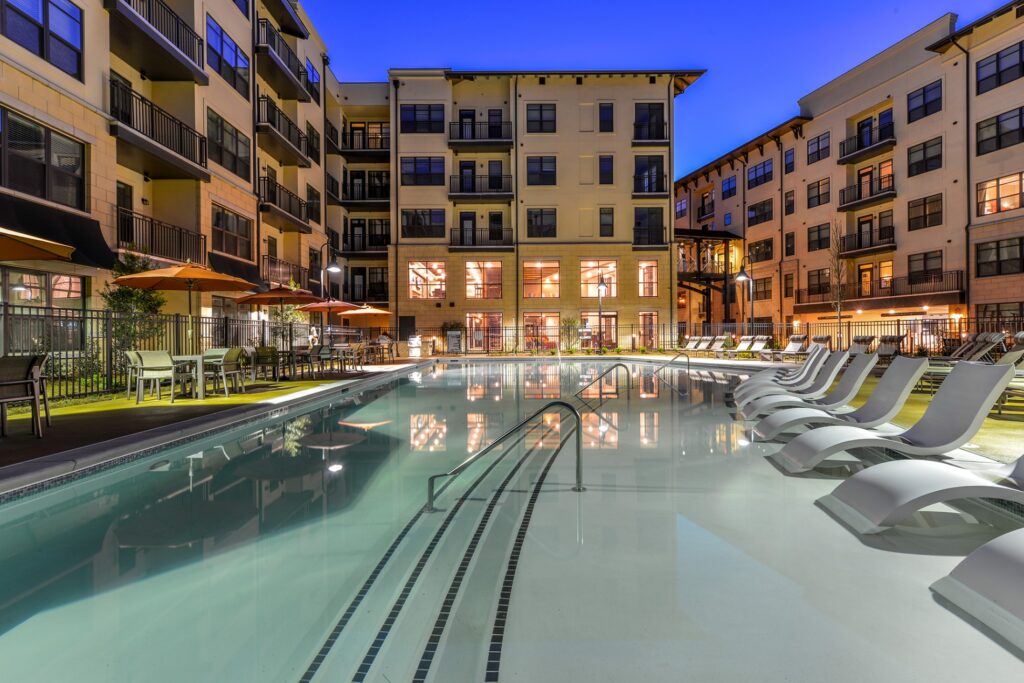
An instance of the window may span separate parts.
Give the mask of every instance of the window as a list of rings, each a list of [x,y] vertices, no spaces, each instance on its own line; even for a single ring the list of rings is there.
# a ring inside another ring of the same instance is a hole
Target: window
[[[807,144],[807,163],[812,164],[818,161],[830,157],[830,132],[826,132],[816,137],[809,140]]]
[[[207,14],[207,65],[223,78],[240,94],[247,99],[249,98],[249,58],[218,24],[211,16]]]
[[[942,84],[940,80],[912,92],[907,95],[908,123],[913,122],[942,110]]]
[[[996,179],[982,182],[977,184],[977,216],[983,216],[1001,212],[1015,210],[1021,208],[1021,173],[1015,173]]]
[[[1024,108],[1017,108],[994,117],[981,121],[977,125],[977,155],[980,156],[1021,143],[1024,139],[1024,135],[1022,127],[1022,116],[1024,116]]]
[[[82,54],[83,48],[82,9],[67,0],[0,0],[3,15],[0,24],[6,37],[44,59],[63,71],[77,78],[82,79]]]
[[[772,296],[772,277],[768,277],[764,278],[756,278],[753,282],[753,300],[758,301],[771,300]]]
[[[639,297],[656,297],[658,294],[658,262],[653,260],[639,261],[638,267],[639,275]]]
[[[320,95],[321,77],[319,72],[308,58],[305,60],[307,73],[306,78],[305,88],[315,102],[319,104],[320,100]]]
[[[601,282],[605,283],[606,289],[603,298],[617,297],[617,262],[613,260],[585,260],[580,262],[580,269],[581,297],[598,298],[598,287]]]
[[[213,203],[212,208],[212,250],[238,257],[247,260],[252,260],[252,221],[238,214]]]
[[[938,137],[928,141],[908,148],[908,176],[914,176],[938,169],[942,167],[942,138]]]
[[[943,202],[942,194],[935,194],[930,196],[908,201],[908,230],[914,230],[936,226],[942,224]]]
[[[828,294],[830,290],[830,272],[828,268],[812,270],[807,272],[808,284],[808,294]]]
[[[826,178],[807,185],[807,207],[812,208],[830,203],[830,179]]]
[[[766,183],[772,180],[773,176],[773,164],[771,158],[749,168],[747,172],[747,188],[750,189]]]
[[[401,213],[401,237],[406,238],[440,238],[445,236],[445,224],[446,218],[444,209],[403,209]]]
[[[808,242],[807,251],[812,251],[828,249],[830,245],[830,224],[823,224],[814,226],[808,228]]]
[[[784,257],[791,257],[795,255],[795,232],[788,232],[784,234]]]
[[[658,245],[665,244],[663,213],[662,207],[634,207],[634,228],[633,243],[640,245]]]
[[[1020,302],[1002,302],[1000,303],[980,304],[976,305],[977,317],[982,318],[1019,318],[1024,317],[1024,303]]]
[[[249,180],[250,168],[250,140],[233,126],[225,121],[211,109],[208,109],[207,133],[208,141],[208,156],[210,160],[219,164],[245,180]]]
[[[752,226],[769,221],[773,218],[773,203],[771,198],[766,200],[752,204],[748,207],[747,220],[747,225]]]
[[[466,266],[466,299],[500,299],[502,295],[502,263],[498,261],[467,261]]]
[[[634,140],[662,140],[667,139],[667,133],[665,123],[664,104],[659,103],[636,103],[634,110],[635,114],[634,127]]]
[[[614,170],[613,157],[610,155],[599,156],[599,184],[614,184]]]
[[[723,199],[727,199],[736,195],[736,176],[734,175],[722,180],[722,186],[721,195]]]
[[[1019,237],[980,243],[976,247],[976,277],[984,277],[1019,273],[1024,272],[1024,261],[1022,261],[1022,244],[1024,240]]]
[[[233,0],[234,3],[239,10],[248,18],[249,12],[249,0]]]
[[[444,133],[444,108],[442,104],[405,104],[400,107],[400,133]]]
[[[773,237],[772,238],[751,242],[748,246],[748,252],[749,260],[754,263],[773,259],[774,243]]]
[[[439,261],[408,261],[409,299],[444,299],[446,295],[446,263]]]
[[[1017,43],[995,54],[978,61],[976,67],[976,93],[980,95],[1019,78],[1024,74],[1022,67],[1022,50],[1024,43]]]
[[[784,156],[784,173],[787,174],[792,173],[795,169],[795,150],[791,148],[785,151]]]
[[[307,151],[309,156],[315,163],[320,164],[321,139],[319,133],[308,121],[306,125],[307,145]]]
[[[614,105],[611,103],[599,103],[599,132],[614,132]]]
[[[785,215],[789,215],[795,213],[795,191],[791,190],[786,192],[784,196],[785,204],[784,209]]]
[[[792,298],[794,294],[794,273],[784,273],[783,292],[784,298]]]
[[[13,190],[79,209],[85,209],[85,146],[81,143],[0,107],[0,184]]]
[[[319,224],[321,221],[321,193],[311,185],[307,184],[307,216],[309,221]]]
[[[524,262],[523,267],[524,298],[559,298],[559,263],[556,261]]]
[[[556,132],[556,104],[527,104],[527,133],[552,133]]]
[[[675,217],[678,219],[684,218],[687,213],[687,198],[682,198],[676,201],[675,208]]]
[[[557,224],[556,209],[527,209],[527,236],[533,238],[552,238],[556,237]]]
[[[723,222],[724,226],[731,226],[732,222],[732,219],[731,212],[726,212],[723,217]]]
[[[664,171],[664,157],[659,155],[643,155],[634,157],[634,193],[659,193],[668,191]]]
[[[932,251],[909,255],[908,260],[908,267],[909,281],[911,284],[920,283],[939,278],[942,273],[942,253],[940,249]]]
[[[599,237],[614,237],[614,208],[608,207],[601,207],[599,210]]]
[[[401,185],[410,185],[431,186],[444,185],[445,157],[401,157]]]
[[[527,185],[556,185],[556,157],[552,156],[529,156],[527,159]]]

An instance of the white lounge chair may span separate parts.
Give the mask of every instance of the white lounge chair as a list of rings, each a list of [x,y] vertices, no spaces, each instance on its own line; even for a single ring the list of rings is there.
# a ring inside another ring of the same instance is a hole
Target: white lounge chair
[[[808,388],[813,382],[818,372],[829,356],[828,352],[818,349],[807,361],[799,373],[791,377],[751,379],[738,386],[733,393],[733,398],[738,404],[747,402],[751,399],[764,394],[765,390],[775,389],[779,388],[790,391],[799,391]]]
[[[866,335],[864,336],[857,336],[853,337],[849,350],[851,356],[859,354],[865,354],[870,352],[870,348],[873,344],[876,338],[874,335]]]
[[[826,352],[826,350],[818,346],[803,365],[791,367],[773,367],[758,372],[751,376],[740,384],[752,384],[767,381],[779,381],[792,380],[808,372],[809,368],[810,362]]]
[[[934,365],[940,365],[966,361],[974,361],[991,360],[989,355],[995,347],[1003,343],[1004,333],[998,332],[996,333],[983,333],[976,335],[973,342],[965,344],[959,348],[952,354],[946,357],[931,357],[930,362]]]
[[[911,428],[892,434],[885,434],[854,426],[824,426],[801,434],[769,457],[788,472],[796,473],[809,471],[835,453],[863,448],[883,448],[909,455],[922,456],[943,454],[964,444],[975,434],[1013,375],[1013,367],[963,362],[957,365],[932,399],[923,416]]]
[[[884,335],[879,338],[879,345],[876,352],[879,358],[879,362],[887,364],[891,362],[896,356],[900,355],[900,350],[906,335]]]
[[[714,337],[701,337],[698,342],[698,344],[694,347],[693,351],[702,351],[707,349],[711,345],[714,340]]]
[[[800,427],[809,427],[813,425],[850,425],[866,428],[874,428],[886,423],[898,414],[913,389],[927,368],[927,358],[897,357],[882,376],[865,403],[857,409],[844,412],[827,410],[820,408],[788,408],[772,414],[764,418],[753,427],[754,436],[764,439],[771,439]]]
[[[723,358],[727,356],[731,358],[736,356],[736,354],[748,352],[754,340],[754,336],[741,336],[736,346],[731,349],[725,349],[715,354],[719,358]]]
[[[753,357],[757,357],[762,351],[766,349],[767,345],[771,341],[771,337],[766,335],[762,335],[758,336],[755,336],[753,341],[747,352]]]
[[[806,400],[820,398],[826,394],[833,382],[848,360],[849,354],[845,351],[838,351],[828,355],[820,370],[813,377],[808,384],[799,388],[789,388],[777,385],[764,385],[758,390],[750,392],[745,392],[743,396],[735,399],[737,406],[741,412],[758,400],[774,395],[781,395]]]
[[[778,357],[783,357],[786,355],[795,354],[802,351],[807,341],[807,335],[790,335],[787,346],[781,350],[765,350],[761,352],[761,360],[773,361]]]
[[[850,362],[833,390],[820,396],[788,395],[772,395],[759,398],[744,406],[739,412],[746,421],[760,415],[772,413],[788,408],[814,408],[827,411],[837,409],[845,405],[856,396],[861,386],[877,362],[877,357],[873,354],[858,354]]]
[[[694,350],[701,341],[701,337],[696,336],[692,336],[687,338],[686,344],[682,347],[681,351],[690,351]]]

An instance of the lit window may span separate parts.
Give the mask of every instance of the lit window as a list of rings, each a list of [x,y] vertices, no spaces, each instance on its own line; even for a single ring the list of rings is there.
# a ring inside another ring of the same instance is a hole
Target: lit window
[[[586,260],[581,262],[580,267],[581,296],[596,298],[599,294],[599,285],[602,281],[606,287],[603,297],[608,298],[617,296],[617,262],[613,260]]]
[[[657,296],[658,282],[658,261],[639,261],[639,296],[644,297],[653,297]]]
[[[996,179],[982,182],[977,185],[977,212],[979,216],[1014,210],[1021,208],[1021,191],[1022,185],[1020,172]]]
[[[467,339],[467,346],[469,351],[502,351],[502,316],[500,312],[487,313],[471,313],[466,315]]]
[[[408,265],[409,281],[409,299],[444,299],[446,295],[446,267],[444,262],[428,261],[410,261]]]
[[[555,261],[525,262],[523,268],[524,298],[559,298],[559,263]]]
[[[500,261],[468,261],[466,265],[466,298],[471,299],[500,299],[502,295],[502,265]]]
[[[524,318],[524,342],[527,350],[552,349],[558,348],[560,332],[560,318],[558,313],[525,313]],[[570,335],[575,334],[575,328]]]

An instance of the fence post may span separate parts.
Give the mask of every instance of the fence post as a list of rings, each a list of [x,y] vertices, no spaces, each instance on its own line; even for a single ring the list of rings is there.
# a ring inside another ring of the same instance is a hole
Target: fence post
[[[260,332],[261,346],[269,346],[267,339],[267,320],[264,319],[259,321],[260,323]]]
[[[113,390],[113,369],[114,361],[113,342],[112,319],[112,311],[106,308],[104,319],[104,335],[105,341],[104,345],[106,377],[106,388],[108,392]]]
[[[293,347],[294,335],[294,323],[289,321],[288,328],[288,348],[289,352]]]
[[[229,318],[226,314],[223,318],[223,336],[222,340],[223,342],[222,347],[228,347],[232,345],[229,342],[229,332],[228,328],[229,324]]]
[[[2,316],[0,316],[0,356],[6,355],[8,344],[7,340],[10,322],[9,318],[10,314],[10,304],[4,301],[0,306],[2,306]]]
[[[175,312],[174,317],[174,328],[173,351],[173,355],[180,355],[181,343],[181,314]]]

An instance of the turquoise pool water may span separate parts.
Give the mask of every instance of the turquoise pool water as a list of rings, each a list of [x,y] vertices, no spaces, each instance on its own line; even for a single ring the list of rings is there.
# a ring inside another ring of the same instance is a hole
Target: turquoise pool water
[[[630,364],[629,373],[615,372],[577,398],[573,395],[610,364],[598,363],[467,363],[414,372],[283,422],[269,422],[158,454],[0,507],[0,681],[469,681],[886,680],[949,680],[1019,673],[1020,662],[929,599],[926,585],[956,563],[952,553],[888,553],[864,546],[810,504],[835,481],[784,477],[762,459],[772,444],[750,444],[722,401],[728,375],[667,370],[655,379],[652,364]],[[570,400],[583,412],[584,493],[574,492],[574,422],[565,410],[552,409],[457,477],[438,497],[439,512],[423,513],[427,477],[449,469],[554,398]],[[896,548],[921,531],[903,528],[886,540]],[[985,530],[968,528],[965,535],[980,542]]]

